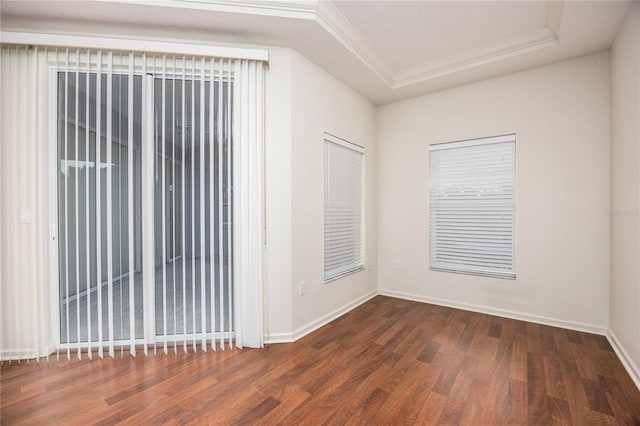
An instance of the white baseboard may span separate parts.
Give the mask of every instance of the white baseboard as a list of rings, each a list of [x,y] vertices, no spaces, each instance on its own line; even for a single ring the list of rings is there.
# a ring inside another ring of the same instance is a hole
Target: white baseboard
[[[293,333],[272,333],[267,337],[265,337],[265,344],[269,344],[288,343],[294,342]]]
[[[640,390],[640,368],[633,360],[626,351],[622,345],[620,341],[612,330],[608,328],[606,336],[613,349],[633,381],[637,388]]]
[[[386,296],[421,302],[460,309],[508,318],[557,327],[596,334],[603,335],[607,334],[606,328],[598,326],[562,320],[530,314],[523,313],[507,310],[446,300],[427,297],[402,292],[380,289],[378,294]]]
[[[327,314],[322,317],[299,328],[292,333],[278,333],[270,334],[264,342],[268,344],[281,343],[288,343],[296,341],[318,329],[334,320],[378,295],[378,292],[374,290],[347,304]]]
[[[263,342],[259,340],[244,340],[242,346],[248,348],[262,348],[263,346]]]

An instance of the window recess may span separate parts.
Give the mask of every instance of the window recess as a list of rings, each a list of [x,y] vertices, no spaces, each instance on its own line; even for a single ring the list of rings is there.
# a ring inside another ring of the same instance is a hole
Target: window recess
[[[516,192],[515,171],[516,135],[507,135],[456,142],[430,145],[430,265],[432,270],[490,276],[515,279],[516,275],[515,227],[516,213]]]
[[[324,216],[324,278],[325,282],[333,280],[350,273],[363,269],[365,256],[364,241],[364,148],[325,133],[325,176],[324,203],[325,207]]]

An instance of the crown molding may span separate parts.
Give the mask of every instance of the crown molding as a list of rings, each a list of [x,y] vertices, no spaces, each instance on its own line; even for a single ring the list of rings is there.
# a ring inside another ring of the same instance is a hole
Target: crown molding
[[[316,21],[331,35],[363,63],[367,68],[381,79],[390,89],[396,89],[441,77],[468,69],[507,59],[541,49],[557,45],[564,0],[548,0],[546,6],[546,13],[545,26],[533,31],[512,38],[433,60],[423,64],[402,70],[394,73],[391,69],[377,54],[374,48],[366,39],[337,9],[330,1],[317,1],[316,16]]]
[[[546,27],[522,36],[505,41],[488,45],[430,61],[424,64],[401,71],[395,74],[393,89],[399,88],[444,76],[468,69],[517,56],[536,50],[556,45],[558,40]]]
[[[394,82],[394,75],[392,71],[380,58],[373,47],[365,38],[351,23],[348,19],[344,17],[330,1],[320,1],[316,10],[317,22],[323,28],[363,63],[371,71],[381,79],[391,88]]]
[[[316,0],[296,0],[286,1],[264,0],[96,0],[108,3],[120,3],[133,4],[158,7],[169,7],[181,9],[188,9],[215,12],[242,14],[248,14],[262,16],[270,16],[306,20],[315,20],[319,2]]]
[[[149,7],[164,7],[212,12],[266,16],[312,21],[316,23],[356,58],[371,72],[375,75],[390,89],[397,89],[445,76],[469,69],[522,55],[537,50],[557,45],[559,38],[563,6],[564,0],[547,0],[545,25],[535,30],[511,38],[432,60],[422,64],[394,72],[377,53],[375,48],[334,5],[331,0],[96,0],[107,3],[143,5]]]
[[[548,1],[545,26],[537,30],[505,40],[433,60],[423,64],[400,71],[395,74],[392,88],[396,89],[451,74],[468,69],[517,56],[537,50],[557,45],[563,1]]]

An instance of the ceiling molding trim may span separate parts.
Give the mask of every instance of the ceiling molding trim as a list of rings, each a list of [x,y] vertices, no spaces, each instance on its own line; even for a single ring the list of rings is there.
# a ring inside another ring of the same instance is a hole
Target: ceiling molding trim
[[[527,34],[438,59],[394,73],[379,57],[372,46],[368,43],[364,36],[341,14],[330,1],[319,1],[317,7],[317,22],[331,35],[392,89],[397,89],[483,65],[517,56],[541,49],[557,45],[564,0],[548,0],[545,26],[537,30],[532,31]],[[199,0],[184,0],[188,1],[201,1]]]
[[[558,39],[560,27],[563,7],[564,1],[560,1],[549,0],[547,3],[546,26],[554,35]]]
[[[528,34],[478,48],[434,60],[421,65],[403,70],[396,73],[392,87],[394,89],[441,77],[457,72],[520,55],[544,48],[557,45],[561,21],[564,0],[548,0],[546,6],[545,28],[533,31]]]
[[[320,1],[316,12],[318,24],[363,63],[371,71],[387,84],[389,88],[393,87],[394,79],[394,75],[390,68],[379,58],[374,49],[366,40],[364,36],[340,13],[330,1]]]
[[[306,0],[278,1],[266,0],[262,1],[258,0],[157,0],[153,1],[145,0],[96,0],[107,3],[114,3],[133,4],[158,7],[169,7],[181,9],[188,9],[215,12],[279,17],[306,20],[315,20],[318,5],[318,1],[312,0]]]
[[[96,0],[103,3],[138,5],[151,7],[199,10],[205,12],[258,15],[312,21],[316,23],[346,49],[385,84],[391,89],[396,89],[438,78],[465,70],[518,56],[537,50],[557,45],[561,22],[564,0],[548,0],[544,27],[516,37],[432,60],[420,65],[395,72],[381,59],[374,47],[333,4],[331,0],[152,0]]]
[[[476,49],[472,49],[467,51],[430,61],[424,64],[397,72],[393,84],[393,89],[399,88],[429,80],[472,68],[520,55],[544,48],[554,46],[558,43],[558,38],[546,27],[504,42],[496,43]]]

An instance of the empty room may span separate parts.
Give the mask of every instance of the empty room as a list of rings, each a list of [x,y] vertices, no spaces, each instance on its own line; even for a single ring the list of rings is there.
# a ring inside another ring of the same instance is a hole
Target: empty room
[[[524,424],[640,424],[640,1],[528,1],[158,0],[34,1],[0,0],[0,424],[18,424],[443,424],[475,425]]]

